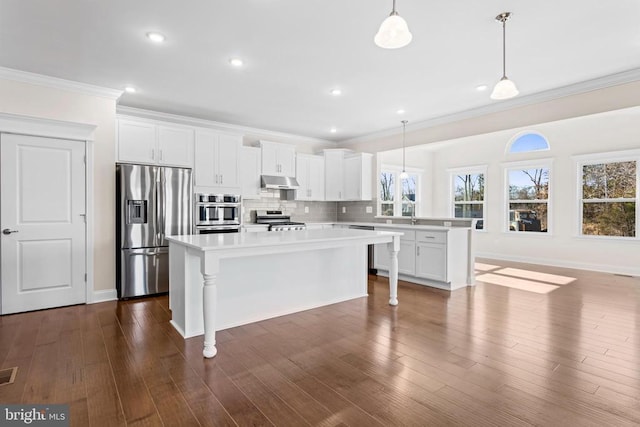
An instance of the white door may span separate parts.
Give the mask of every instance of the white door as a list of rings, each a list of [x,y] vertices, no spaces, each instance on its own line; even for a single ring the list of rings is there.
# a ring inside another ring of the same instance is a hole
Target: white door
[[[84,162],[85,146],[84,142],[9,134],[0,134],[0,190],[1,266],[2,314],[20,312],[82,303],[86,301],[85,269],[86,264],[85,243],[86,236],[85,213],[85,166]]]

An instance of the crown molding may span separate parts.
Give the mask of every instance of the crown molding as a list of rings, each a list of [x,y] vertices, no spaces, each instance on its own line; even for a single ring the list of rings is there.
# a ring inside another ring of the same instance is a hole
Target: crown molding
[[[487,105],[429,119],[407,125],[407,130],[415,131],[452,123],[463,120],[475,118],[516,108],[550,101],[566,97],[585,93],[614,86],[640,81],[640,67],[629,70],[540,92],[493,103]],[[400,133],[400,129],[392,128],[337,142],[342,146],[393,136]]]
[[[0,67],[0,79],[4,79],[54,88],[57,89],[66,90],[81,93],[87,95],[102,97],[117,100],[122,95],[123,91],[114,89],[101,87],[83,83],[53,77],[4,67]]]
[[[94,132],[97,126],[96,125],[56,120],[52,119],[12,114],[0,112],[0,132],[28,135],[50,137],[67,139],[85,141],[93,141],[95,136]]]
[[[124,106],[119,104],[116,108],[116,114],[120,117],[130,117],[169,122],[182,125],[209,128],[221,131],[244,135],[248,134],[259,135],[260,137],[273,138],[281,140],[292,140],[298,143],[303,143],[316,145],[321,144],[336,146],[337,142],[322,139],[299,135],[256,128],[197,118],[155,111],[132,107]]]

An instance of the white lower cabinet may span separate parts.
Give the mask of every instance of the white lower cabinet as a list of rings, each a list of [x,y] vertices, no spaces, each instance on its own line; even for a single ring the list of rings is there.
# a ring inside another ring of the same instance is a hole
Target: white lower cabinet
[[[405,229],[398,227],[376,227],[375,230],[386,231],[399,231],[404,233],[400,240],[400,251],[398,255],[398,269],[400,274],[404,275],[406,280],[443,289],[454,290],[472,283],[473,279],[473,263],[470,257],[469,240],[470,230],[465,228],[443,228],[439,230],[416,230],[409,226]],[[376,245],[374,255],[374,267],[385,272],[389,272],[389,253],[387,245]]]
[[[405,234],[400,239],[400,251],[398,255],[398,269],[399,273],[409,275],[415,275],[416,262],[415,251],[415,231],[401,231]],[[375,245],[374,254],[374,267],[378,269],[389,270],[389,264],[390,254],[386,244]],[[399,231],[395,229],[386,229],[376,227],[376,230]]]

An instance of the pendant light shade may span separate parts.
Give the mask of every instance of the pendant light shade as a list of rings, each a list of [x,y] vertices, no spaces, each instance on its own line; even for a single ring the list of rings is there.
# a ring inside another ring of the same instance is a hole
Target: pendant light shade
[[[490,97],[495,100],[502,100],[511,98],[517,96],[519,92],[514,82],[508,79],[506,75],[506,21],[510,18],[511,14],[510,12],[504,12],[497,16],[496,20],[502,23],[503,35],[503,73],[502,77],[495,86]]]
[[[380,47],[388,49],[394,49],[403,47],[410,43],[412,39],[412,35],[405,20],[397,13],[395,5],[395,0],[393,0],[393,8],[391,14],[382,23],[377,33],[374,38],[374,42]]]
[[[407,179],[408,175],[405,169],[405,158],[406,160],[405,151],[405,140],[406,124],[409,122],[406,120],[402,120],[401,122],[403,126],[402,148],[403,152],[403,166],[402,171],[399,177],[400,177],[401,180]]]

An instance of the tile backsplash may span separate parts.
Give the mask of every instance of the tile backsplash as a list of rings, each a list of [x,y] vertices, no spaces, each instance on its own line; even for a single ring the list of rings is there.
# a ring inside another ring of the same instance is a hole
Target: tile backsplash
[[[280,200],[280,190],[263,189],[260,195],[261,199],[249,199],[243,201],[243,223],[255,223],[256,210],[281,210],[286,214],[290,214],[293,221],[308,222],[335,222],[337,219],[337,202],[316,202],[289,200]],[[305,212],[305,208],[308,208],[308,212]]]

